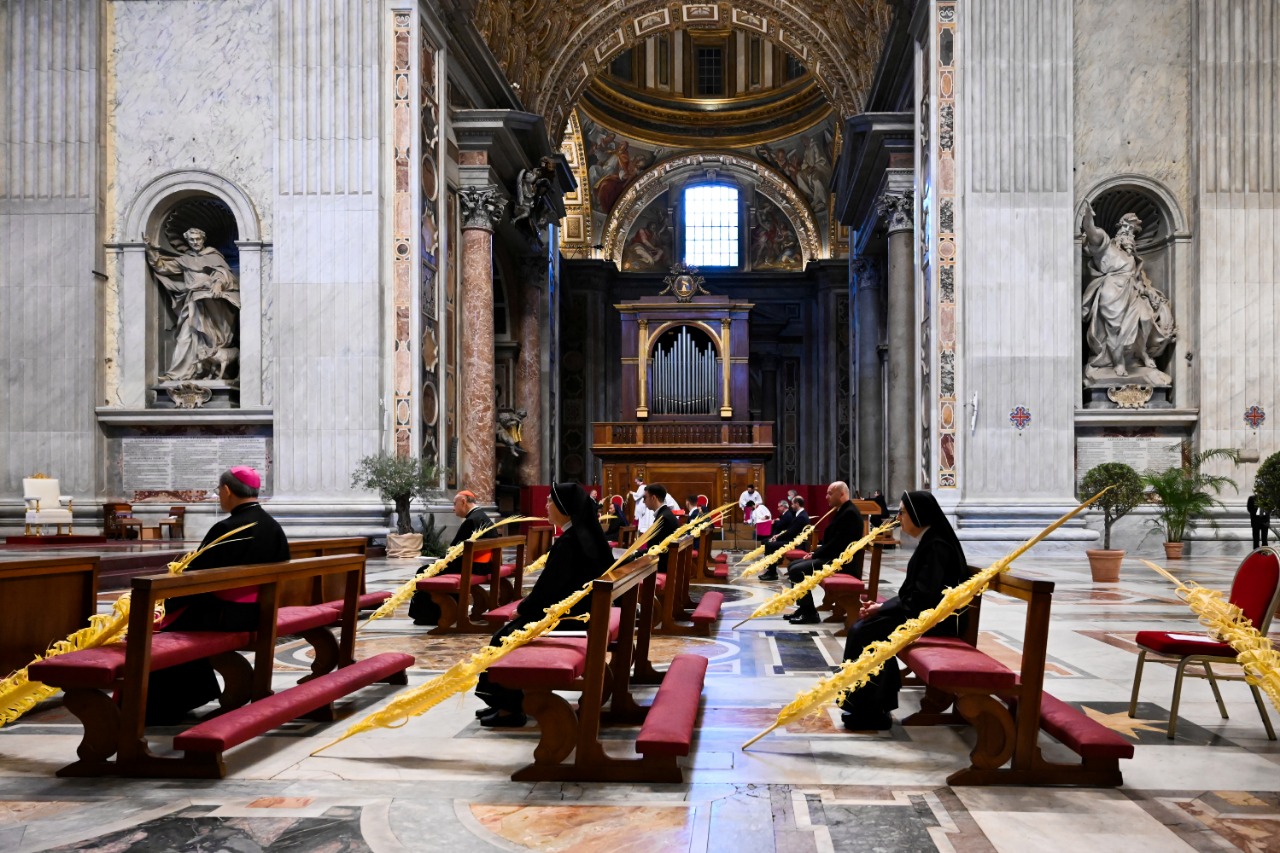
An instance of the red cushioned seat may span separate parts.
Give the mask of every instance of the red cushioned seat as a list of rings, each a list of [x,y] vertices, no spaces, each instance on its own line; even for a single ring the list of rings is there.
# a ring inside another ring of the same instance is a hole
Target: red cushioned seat
[[[712,572],[712,576],[719,579],[727,579],[729,575],[729,570],[727,565],[722,565],[714,568]]]
[[[126,643],[120,642],[51,657],[31,665],[28,669],[30,680],[64,688],[110,688],[123,674],[125,665]],[[155,633],[152,642],[151,670],[160,670],[223,652],[235,650],[249,642],[251,636],[245,632],[194,632],[179,631]]]
[[[1212,640],[1205,634],[1193,634],[1157,631],[1142,631],[1136,635],[1135,642],[1139,645],[1161,654],[1180,656],[1195,655],[1206,655],[1234,657],[1235,653],[1229,644]]]
[[[713,561],[719,563],[727,564],[729,559],[728,553],[723,552],[719,552],[721,553],[714,554],[712,558]]]
[[[657,573],[655,576],[655,586],[656,592],[661,593],[664,591],[667,577],[665,573]]]
[[[1084,758],[1133,758],[1134,746],[1122,736],[1048,693],[1043,693],[1040,711],[1042,729]]]
[[[513,564],[502,564],[499,569],[499,576],[503,578],[513,576],[517,567]]]
[[[691,623],[700,625],[713,623],[719,619],[721,607],[725,599],[724,593],[714,591],[705,592],[690,616]]]
[[[700,655],[683,654],[675,657],[665,675],[636,740],[636,752],[643,754],[657,754],[679,756],[687,756],[690,751],[708,660]]]
[[[854,594],[862,592],[865,588],[864,581],[854,576],[840,573],[836,573],[822,580],[819,585],[828,592],[846,594]]]
[[[971,647],[960,647],[949,645],[924,645],[914,644],[899,652],[898,656],[926,685],[944,690],[953,690],[961,688],[975,688],[987,690],[1006,689],[1017,685],[1017,675],[998,661]]]
[[[586,638],[543,636],[517,649],[491,665],[487,671],[494,682],[510,687],[521,688],[542,687],[552,689],[569,689],[574,686],[573,682],[582,676],[585,669],[588,642]]]
[[[319,627],[335,624],[340,616],[340,611],[326,604],[305,606],[286,606],[278,608],[277,619],[277,634],[281,636],[300,633]]]
[[[325,705],[362,687],[406,669],[414,663],[414,657],[408,654],[387,652],[374,656],[228,712],[194,726],[175,737],[173,743],[175,749],[198,752],[222,752],[287,722]]]
[[[784,554],[786,560],[793,561],[805,559],[808,553],[806,550],[798,549],[791,549]]]
[[[461,574],[442,574],[433,577],[417,580],[416,589],[429,592],[459,592],[461,585]],[[489,576],[473,574],[470,579],[470,586],[474,587],[484,585],[490,582]]]
[[[957,637],[935,636],[923,636],[912,642],[912,646],[948,646],[966,649],[974,648],[969,643],[962,639]],[[883,601],[883,595],[878,598]]]
[[[486,621],[496,625],[504,624],[514,618],[518,606],[523,599],[516,600],[492,609],[484,613],[482,618]]]

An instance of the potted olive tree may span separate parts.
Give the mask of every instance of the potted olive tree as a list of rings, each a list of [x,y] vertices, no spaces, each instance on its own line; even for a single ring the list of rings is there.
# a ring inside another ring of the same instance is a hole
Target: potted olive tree
[[[1273,515],[1280,514],[1280,452],[1271,455],[1259,466],[1254,483],[1254,494],[1258,510]]]
[[[1143,487],[1140,475],[1129,465],[1117,462],[1107,462],[1094,467],[1087,472],[1082,480],[1080,490],[1082,498],[1086,499],[1103,490],[1108,489],[1094,505],[1103,512],[1103,548],[1086,550],[1094,582],[1115,582],[1119,580],[1121,562],[1125,552],[1121,550],[1111,550],[1111,538],[1112,528],[1116,521],[1128,514],[1143,498]]]
[[[1143,475],[1143,483],[1160,501],[1153,524],[1164,533],[1166,558],[1170,560],[1181,559],[1187,526],[1197,517],[1205,516],[1214,506],[1223,506],[1216,496],[1227,486],[1238,489],[1235,481],[1224,475],[1212,475],[1204,472],[1204,465],[1212,460],[1224,459],[1238,465],[1240,459],[1239,451],[1231,448],[1217,448],[1195,453],[1184,452],[1185,465],[1160,472],[1149,472]]]
[[[431,462],[411,457],[401,457],[382,452],[376,455],[362,458],[352,476],[352,486],[378,492],[382,499],[394,505],[396,517],[396,533],[387,535],[387,556],[393,558],[408,558],[420,556],[423,543],[422,534],[413,533],[409,506],[415,496],[424,497],[438,486],[438,467]]]

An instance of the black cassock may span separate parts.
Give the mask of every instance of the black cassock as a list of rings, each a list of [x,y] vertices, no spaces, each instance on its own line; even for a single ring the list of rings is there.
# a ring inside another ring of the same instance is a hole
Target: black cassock
[[[499,646],[502,638],[542,618],[547,608],[563,600],[608,569],[612,561],[612,552],[599,546],[598,540],[586,531],[576,531],[573,524],[552,545],[545,565],[528,595],[518,605],[515,617],[493,635],[489,645]],[[510,713],[519,713],[522,709],[523,691],[492,683],[484,672],[479,678],[475,694],[491,707]],[[590,611],[590,595],[575,604],[568,616],[582,616]],[[561,631],[583,631],[585,623],[563,619],[555,629]]]
[[[849,630],[844,653],[845,661],[856,660],[868,644],[886,639],[899,626],[940,603],[945,588],[954,587],[968,578],[963,556],[953,545],[941,537],[926,531],[908,565],[906,575],[897,597],[888,600],[872,615],[855,623]],[[847,696],[842,708],[855,719],[846,724],[853,729],[864,723],[870,728],[898,706],[898,694],[901,683],[897,661],[892,660],[865,685]],[[960,615],[945,620],[927,633],[932,636],[957,636],[961,633]]]
[[[226,533],[248,524],[253,526],[212,547],[192,561],[186,571],[289,561],[290,556],[288,540],[281,526],[256,502],[239,505],[225,518],[212,526],[200,545],[204,547]],[[253,631],[257,628],[258,614],[255,587],[171,598],[165,604],[169,616],[165,630],[207,631]],[[209,660],[200,660],[152,672],[148,688],[147,723],[160,725],[175,723],[189,711],[215,699],[221,692]]]
[[[416,625],[437,624],[441,614],[440,608],[431,598],[429,593],[422,591],[415,591],[411,599],[408,614]],[[493,521],[486,511],[477,506],[470,511],[464,518],[450,545],[452,547],[469,539],[476,531],[485,527],[492,527]],[[474,562],[472,568],[473,574],[488,575],[491,565],[497,565],[500,561],[493,556],[493,552],[487,552],[486,562]],[[461,574],[461,558],[453,561],[451,565],[440,572],[440,574]],[[497,535],[497,529],[491,529],[479,538],[490,538]],[[425,564],[417,571],[420,575],[431,564]]]

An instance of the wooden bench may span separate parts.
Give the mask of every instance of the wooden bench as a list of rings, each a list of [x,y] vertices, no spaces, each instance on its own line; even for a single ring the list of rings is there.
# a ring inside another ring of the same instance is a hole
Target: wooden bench
[[[655,612],[654,633],[662,635],[682,635],[709,636],[713,624],[718,620],[725,597],[723,593],[713,590],[704,592],[700,600],[695,604],[689,594],[690,578],[693,568],[692,537],[684,536],[668,549],[668,571],[658,575],[656,583],[657,606]]]
[[[555,537],[555,527],[547,525],[530,526],[526,534],[527,538],[525,556],[526,565],[530,564],[549,552]]]
[[[536,719],[542,734],[531,764],[514,772],[513,781],[575,781],[680,782],[684,780],[677,759],[690,753],[707,661],[699,655],[678,655],[665,673],[658,674],[647,660],[657,578],[655,558],[646,556],[607,573],[594,583],[590,599],[590,615],[585,638],[546,635],[491,666],[488,672],[493,682],[525,691],[524,710]],[[600,726],[606,724],[641,725],[636,742],[637,758],[619,758],[606,753],[600,740]],[[661,675],[658,692],[651,706],[639,705],[631,692],[633,666],[639,676],[642,672]],[[576,708],[554,691],[575,691],[581,694]],[[614,639],[610,640],[614,610],[620,615]],[[606,659],[612,643],[612,659]]]
[[[483,618],[485,612],[517,598],[522,587],[526,548],[526,536],[509,536],[466,541],[460,558],[460,574],[445,573],[417,580],[417,589],[428,593],[441,610],[437,626],[427,633],[434,635],[461,633],[490,633],[493,629]],[[494,568],[488,575],[474,573],[474,557],[484,553],[491,553],[490,565]],[[515,563],[501,563],[503,548],[512,548],[516,550]],[[482,586],[488,581],[487,593]]]
[[[59,776],[117,775],[176,778],[216,778],[225,772],[220,758],[158,756],[150,752],[145,737],[145,713],[150,672],[208,658],[225,682],[219,705],[227,712],[270,696],[278,622],[315,626],[327,620],[340,626],[337,660],[345,668],[353,662],[359,586],[365,559],[363,555],[338,555],[271,564],[203,570],[174,576],[167,574],[134,578],[127,640],[59,656],[31,665],[30,678],[65,690],[65,706],[80,720],[85,731],[78,750],[79,760],[57,771]],[[152,616],[156,602],[166,598],[247,587],[258,586],[259,622],[256,632],[155,632]],[[306,606],[306,613],[279,609],[279,590],[285,584],[319,574],[344,577],[344,595],[340,604]],[[340,684],[351,691],[384,675],[354,685],[352,675],[338,679],[306,678],[303,692],[283,691],[273,713],[292,710],[296,716],[317,710],[316,693]],[[229,719],[227,726],[253,728],[257,708]],[[254,654],[253,666],[236,650],[249,648]],[[120,695],[120,705],[112,698],[113,691]],[[403,666],[397,675],[403,684]]]
[[[826,622],[843,622],[843,626],[834,636],[846,636],[848,628],[859,618],[862,595],[871,601],[880,601],[879,586],[882,558],[882,546],[878,539],[867,546],[870,553],[865,581],[850,574],[838,572],[819,583],[824,592],[824,599],[820,609],[832,611]]]
[[[286,582],[279,592],[281,606],[317,605],[343,598],[344,590],[342,585],[345,581],[340,577],[331,575]],[[336,538],[289,541],[290,560],[345,554],[367,555],[368,541],[366,537],[344,537]],[[360,583],[360,610],[375,608],[390,597],[390,592],[367,594],[363,574]]]
[[[919,712],[903,719],[903,726],[969,722],[977,731],[977,741],[970,754],[971,766],[952,773],[946,781],[951,785],[1058,785],[1117,786],[1123,782],[1118,760],[1133,757],[1133,745],[1125,738],[1043,691],[1043,684],[1053,582],[1000,574],[991,582],[988,590],[1027,602],[1020,673],[1016,673],[976,648],[981,607],[981,596],[969,606],[964,638],[922,638],[899,653],[899,658],[926,688]],[[1043,757],[1038,741],[1041,728],[1081,757],[1080,763],[1052,763]],[[954,703],[955,713],[947,712]]]
[[[692,553],[694,566],[693,576],[698,584],[727,584],[729,579],[728,555],[724,552],[712,556],[712,537],[714,531],[712,527],[707,527],[699,536],[695,547]]]
[[[38,655],[43,655],[50,645],[89,625],[89,617],[96,612],[99,560],[98,556],[24,559],[0,562],[0,628],[3,632],[3,641],[0,645],[0,678],[27,665]]]

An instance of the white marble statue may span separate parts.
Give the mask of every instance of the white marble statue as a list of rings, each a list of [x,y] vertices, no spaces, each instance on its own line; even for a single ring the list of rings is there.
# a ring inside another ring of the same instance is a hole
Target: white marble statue
[[[1168,299],[1152,285],[1136,252],[1136,237],[1142,221],[1133,213],[1125,213],[1118,223],[1115,236],[1111,238],[1095,224],[1095,213],[1087,202],[1082,224],[1086,247],[1092,259],[1090,267],[1091,280],[1084,291],[1082,307],[1086,327],[1085,338],[1089,356],[1085,371],[1086,384],[1112,384],[1119,378],[1155,385],[1169,385],[1172,377],[1158,369],[1154,361],[1176,337],[1176,329]]]
[[[160,380],[225,379],[235,372],[239,350],[234,346],[240,305],[238,281],[221,252],[206,245],[207,235],[199,228],[190,228],[183,235],[189,250],[177,255],[165,253],[157,246],[147,243],[147,259],[159,282],[168,295],[174,318],[171,328],[176,329],[176,340],[170,363]]]

